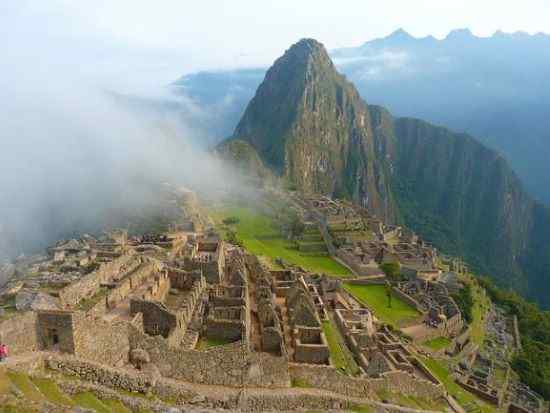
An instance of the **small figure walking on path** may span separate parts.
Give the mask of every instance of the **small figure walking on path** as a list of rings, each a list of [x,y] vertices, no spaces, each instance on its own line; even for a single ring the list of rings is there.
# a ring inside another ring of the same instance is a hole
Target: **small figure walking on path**
[[[0,362],[4,361],[8,356],[8,348],[6,344],[2,343],[0,345]]]

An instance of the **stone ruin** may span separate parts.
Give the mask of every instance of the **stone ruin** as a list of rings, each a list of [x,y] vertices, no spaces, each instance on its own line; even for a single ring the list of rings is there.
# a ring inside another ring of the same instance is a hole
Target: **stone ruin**
[[[410,281],[400,282],[394,290],[399,294],[401,298],[408,302],[423,314],[421,326],[415,325],[403,329],[403,331],[411,336],[416,341],[421,341],[440,336],[451,337],[455,337],[463,330],[464,324],[460,310],[444,284],[436,281],[427,281],[420,279]]]
[[[375,320],[369,310],[343,292],[339,281],[313,275],[297,269],[268,270],[258,259],[236,246],[229,245],[209,230],[193,232],[204,221],[195,209],[185,217],[196,224],[185,226],[186,230],[161,234],[147,234],[129,237],[122,231],[97,239],[86,238],[57,245],[51,250],[48,264],[77,266],[79,276],[49,294],[58,301],[56,308],[30,310],[0,324],[0,338],[8,343],[15,355],[30,350],[39,350],[51,355],[50,367],[65,372],[76,363],[87,367],[81,370],[72,368],[72,374],[99,370],[95,365],[101,365],[119,373],[151,374],[147,380],[168,380],[220,386],[230,389],[257,388],[288,389],[294,379],[306,378],[314,387],[355,397],[371,396],[376,389],[442,397],[442,386],[419,365],[398,336]],[[327,326],[333,327],[360,367],[356,377],[345,376],[335,369],[325,331]],[[346,207],[336,215],[343,213],[348,227],[359,217]],[[345,388],[340,383],[351,380]]]

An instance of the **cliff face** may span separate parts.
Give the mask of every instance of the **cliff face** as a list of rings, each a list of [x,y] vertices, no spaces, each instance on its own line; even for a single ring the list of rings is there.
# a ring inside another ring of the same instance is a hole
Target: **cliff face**
[[[353,86],[337,73],[324,47],[314,40],[302,40],[290,48],[270,69],[247,108],[233,135],[233,139],[239,139],[249,142],[258,152],[264,162],[291,184],[306,192],[315,192],[350,198],[370,208],[379,215],[389,220],[394,220],[395,208],[387,177],[387,166],[385,160],[376,155],[369,111]]]
[[[463,256],[478,269],[505,278],[507,282],[526,293],[527,287],[519,257],[527,247],[533,225],[533,202],[523,189],[520,181],[509,167],[505,159],[497,153],[488,149],[467,135],[458,134],[416,119],[400,118],[392,121],[380,122],[374,125],[379,134],[384,134],[387,142],[392,142],[393,175],[392,188],[396,197],[402,221],[442,249],[450,253]]]
[[[359,97],[354,87],[337,73],[322,45],[312,40],[302,40],[287,51],[272,67],[248,107],[229,142],[243,140],[255,150],[266,166],[301,190],[349,198],[367,207],[386,220],[401,222],[416,231],[445,252],[463,256],[476,270],[489,274],[546,305],[550,305],[550,286],[548,282],[550,263],[550,212],[531,199],[504,158],[467,135],[455,133],[420,120],[405,118],[394,119],[385,108],[366,105]]]

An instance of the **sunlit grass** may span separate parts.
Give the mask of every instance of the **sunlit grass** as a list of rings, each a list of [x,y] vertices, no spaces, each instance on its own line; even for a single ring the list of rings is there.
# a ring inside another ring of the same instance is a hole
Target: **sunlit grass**
[[[268,257],[272,259],[281,258],[290,263],[300,266],[309,271],[334,275],[344,276],[352,274],[348,269],[327,255],[300,252],[294,243],[282,237],[270,217],[266,214],[254,209],[242,207],[226,207],[208,211],[210,215],[220,227],[224,219],[235,216],[239,221],[231,226],[235,231],[238,238],[242,241],[245,248],[253,254]]]
[[[375,316],[383,322],[396,326],[402,325],[404,323],[418,318],[420,314],[416,309],[402,300],[394,294],[392,294],[391,307],[388,306],[388,298],[386,294],[386,287],[383,285],[355,285],[344,282],[344,288],[357,299],[373,310]]]

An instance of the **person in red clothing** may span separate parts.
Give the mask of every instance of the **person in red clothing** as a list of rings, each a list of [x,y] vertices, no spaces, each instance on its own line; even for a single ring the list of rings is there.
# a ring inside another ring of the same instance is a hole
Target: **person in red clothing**
[[[0,343],[0,361],[2,361],[8,357],[8,348],[6,344],[2,343],[1,345]]]

